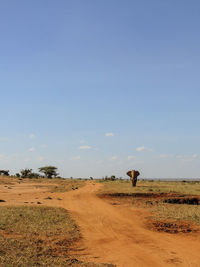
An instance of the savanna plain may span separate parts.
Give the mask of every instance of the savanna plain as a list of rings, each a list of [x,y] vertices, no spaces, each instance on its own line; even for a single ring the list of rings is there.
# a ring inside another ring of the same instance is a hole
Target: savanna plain
[[[25,179],[14,177],[8,177],[0,176],[0,266],[4,267],[19,266],[70,266],[107,267],[117,266],[121,267],[144,266],[200,266],[200,231],[200,181],[170,181],[140,180],[136,187],[132,187],[130,181],[122,180],[91,180],[69,179],[48,179],[44,178],[34,179]]]

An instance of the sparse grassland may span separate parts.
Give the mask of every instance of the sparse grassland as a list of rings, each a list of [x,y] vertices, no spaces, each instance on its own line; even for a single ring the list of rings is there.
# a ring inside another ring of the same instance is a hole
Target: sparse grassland
[[[118,181],[109,181],[103,182],[104,185],[99,192],[100,195],[112,199],[119,201],[119,203],[126,205],[131,205],[142,208],[148,208],[152,214],[152,218],[157,221],[161,220],[182,221],[192,222],[196,224],[200,225],[200,205],[174,204],[164,203],[163,200],[167,198],[192,196],[196,196],[200,198],[200,182],[196,181],[191,182],[187,181],[138,181],[137,187],[132,187],[130,181],[116,180]]]
[[[66,210],[61,208],[37,207],[18,207],[8,206],[0,208],[0,266],[4,267],[19,266],[23,267],[32,266],[56,266],[54,267],[63,266],[93,266],[97,267],[104,266],[108,266],[110,265],[88,263],[84,263],[76,259],[69,255],[70,247],[73,243],[80,239],[81,235],[77,226]]]
[[[115,181],[103,181],[104,186],[101,190],[100,192],[103,193],[107,194],[111,193],[124,193],[128,194],[137,193],[174,193],[190,195],[199,195],[200,193],[200,182],[198,181],[185,182],[179,181],[162,181],[150,180],[138,181],[137,185],[136,187],[132,187],[130,181],[126,180],[117,180]],[[98,181],[102,182],[101,180]]]
[[[68,191],[77,189],[85,185],[85,180],[76,179],[72,179],[68,178],[69,179],[59,178],[54,178],[50,179],[46,178],[18,178],[10,176],[9,177],[1,176],[0,177],[0,185],[14,185],[17,183],[32,184],[36,184],[35,187],[36,188],[48,188],[50,192],[66,192]]]
[[[69,258],[68,253],[69,247],[72,243],[80,238],[79,230],[67,212],[67,211],[61,208],[37,207],[1,207],[0,210],[0,266],[63,266]]]
[[[50,192],[65,192],[77,189],[83,186],[84,186],[85,182],[84,180],[74,179],[62,179],[58,178],[50,179],[44,178],[40,178],[38,179],[25,179],[22,181],[27,182],[31,182],[38,183],[37,188],[44,187],[48,187]],[[39,183],[42,183],[42,185],[39,185]]]
[[[71,190],[75,190],[83,186],[86,181],[71,179],[24,179],[13,177],[4,177],[0,176],[0,189],[3,197],[0,200],[0,224],[0,267],[11,267],[18,266],[22,267],[39,266],[52,267],[67,266],[100,267],[113,266],[108,264],[85,263],[80,260],[81,249],[78,247],[81,242],[81,235],[78,227],[65,209],[57,207],[35,206],[35,204],[42,204],[45,199],[51,199],[51,204],[57,206],[57,204],[52,204],[55,199],[47,195],[48,192],[57,193],[57,199],[62,200],[63,193]],[[2,206],[12,198],[12,204]],[[58,197],[61,191],[61,198]],[[38,192],[37,188],[42,188]],[[26,206],[31,203],[32,206]],[[23,199],[21,204],[21,198]]]

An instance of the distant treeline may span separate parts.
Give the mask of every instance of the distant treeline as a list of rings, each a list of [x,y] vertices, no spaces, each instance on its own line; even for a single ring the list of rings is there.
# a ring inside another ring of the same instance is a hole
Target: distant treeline
[[[38,168],[39,172],[43,174],[36,173],[31,170],[33,169],[27,169],[29,168],[23,169],[18,173],[17,173],[13,176],[24,178],[49,178],[49,179],[57,177],[58,178],[60,178],[59,174],[57,172],[57,167],[53,166],[46,166]],[[11,171],[7,170],[0,170],[0,175],[7,176],[11,175],[8,173]]]

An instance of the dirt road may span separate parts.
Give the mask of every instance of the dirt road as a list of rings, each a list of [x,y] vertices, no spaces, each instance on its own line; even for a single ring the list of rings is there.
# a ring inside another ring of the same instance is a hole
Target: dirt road
[[[145,225],[146,217],[149,215],[147,210],[130,206],[116,205],[112,205],[105,200],[98,197],[97,192],[102,185],[97,183],[87,182],[85,186],[77,190],[63,193],[49,193],[48,184],[22,182],[24,183],[14,182],[9,185],[4,184],[0,185],[0,197],[6,201],[0,203],[1,206],[8,205],[35,205],[39,204],[66,208],[74,218],[79,226],[83,237],[78,251],[73,253],[81,254],[83,261],[88,262],[111,263],[115,264],[119,267],[139,267],[175,266],[200,267],[200,238],[199,233],[179,234],[175,234],[161,233],[150,230]]]
[[[73,216],[80,227],[83,236],[84,254],[83,258],[93,262],[104,262],[116,264],[118,267],[147,266],[189,266],[193,267],[200,266],[200,239],[198,234],[176,234],[158,233],[147,229],[144,225],[144,218],[148,215],[145,210],[135,208],[125,209],[123,207],[111,205],[104,200],[99,198],[96,193],[101,185],[96,183],[88,182],[84,188],[71,192],[65,193],[62,206],[70,211]]]

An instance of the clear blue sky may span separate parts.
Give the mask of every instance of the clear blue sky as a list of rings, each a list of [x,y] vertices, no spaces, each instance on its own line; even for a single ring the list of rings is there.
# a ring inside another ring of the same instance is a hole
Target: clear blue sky
[[[199,73],[200,57],[200,37],[199,32],[200,18],[199,14],[200,4],[199,0],[150,0],[61,0],[57,1],[47,0],[1,0],[0,5],[0,79],[1,97],[0,112],[1,116],[0,147],[0,169],[9,169],[14,173],[25,167],[32,168],[36,171],[38,167],[48,164],[52,164],[58,167],[61,175],[67,177],[100,177],[113,174],[124,177],[127,170],[134,168],[140,170],[142,177],[200,177],[200,77]]]

